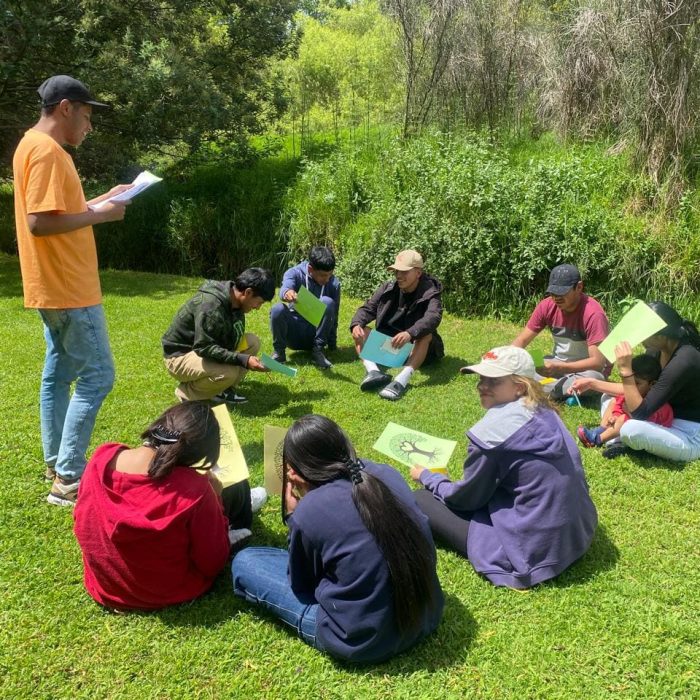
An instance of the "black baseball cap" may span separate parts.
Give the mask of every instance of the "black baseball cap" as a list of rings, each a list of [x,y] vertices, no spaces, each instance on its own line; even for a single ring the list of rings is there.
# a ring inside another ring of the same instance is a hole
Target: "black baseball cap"
[[[96,101],[92,96],[85,84],[78,80],[67,75],[56,75],[46,79],[38,89],[38,92],[41,98],[41,107],[48,107],[59,103],[64,99],[89,104],[95,107],[105,108],[109,108],[110,105]]]
[[[570,264],[563,264],[553,268],[550,273],[549,284],[545,293],[557,296],[563,296],[581,281],[581,276],[578,268]]]

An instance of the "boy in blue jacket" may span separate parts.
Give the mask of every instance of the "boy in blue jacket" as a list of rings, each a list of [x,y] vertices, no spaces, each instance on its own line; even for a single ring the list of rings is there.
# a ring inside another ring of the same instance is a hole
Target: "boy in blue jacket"
[[[286,362],[286,347],[297,350],[310,350],[312,354],[312,362],[321,369],[329,369],[333,366],[324,353],[325,346],[334,351],[337,346],[337,329],[340,301],[340,281],[334,276],[335,256],[329,248],[315,245],[310,252],[309,259],[288,270],[284,275],[279,295],[283,303],[277,303],[270,311],[270,322],[274,350],[272,358],[282,363]],[[291,304],[296,300],[298,291],[303,286],[327,306],[322,319],[317,328],[298,314]]]

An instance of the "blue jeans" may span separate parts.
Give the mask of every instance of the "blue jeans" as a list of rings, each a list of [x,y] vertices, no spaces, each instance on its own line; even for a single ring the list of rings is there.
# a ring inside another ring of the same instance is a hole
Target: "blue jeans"
[[[280,302],[270,309],[270,324],[273,341],[273,346],[276,351],[282,352],[288,347],[295,350],[310,350],[316,347],[322,348],[328,345],[336,345],[337,321],[337,310],[335,301],[329,297],[323,296],[319,299],[327,306],[320,323],[317,328],[300,316],[286,304]]]
[[[54,467],[58,475],[67,480],[74,480],[82,475],[86,462],[85,456],[99,408],[114,384],[114,365],[109,343],[103,306],[99,305],[72,309],[38,309],[45,327],[46,354],[40,392],[41,430],[45,463]],[[76,387],[71,397],[70,391],[73,381]]]
[[[316,641],[316,624],[319,605],[312,596],[300,597],[293,592],[287,576],[289,557],[286,550],[269,547],[250,547],[238,552],[232,562],[232,569],[234,593],[252,603],[261,605],[295,630],[298,636],[311,646],[320,648]]]

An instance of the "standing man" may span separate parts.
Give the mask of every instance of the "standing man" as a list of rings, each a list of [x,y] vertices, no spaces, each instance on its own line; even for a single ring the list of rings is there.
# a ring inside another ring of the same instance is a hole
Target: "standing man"
[[[416,250],[403,250],[397,255],[394,263],[387,268],[394,273],[395,280],[384,283],[365,304],[358,309],[352,319],[350,328],[358,356],[371,331],[367,325],[375,320],[376,330],[392,337],[392,347],[399,348],[410,342],[415,344],[405,364],[394,380],[374,362],[362,359],[367,373],[360,385],[360,390],[367,391],[383,387],[379,395],[383,398],[395,401],[404,395],[413,372],[422,366],[438,360],[444,356],[443,342],[437,330],[442,318],[441,283],[434,277],[424,272],[424,263],[422,257]]]
[[[279,295],[283,302],[294,303],[301,287],[305,287],[312,294],[320,299],[326,307],[319,326],[315,327],[289,306],[283,303],[276,304],[270,311],[270,323],[274,347],[273,359],[283,363],[286,362],[286,348],[311,351],[313,363],[321,369],[330,369],[332,365],[324,354],[324,347],[334,350],[337,346],[337,329],[340,301],[340,281],[334,276],[335,258],[329,247],[316,246],[311,249],[308,261],[304,261],[288,270],[284,275]]]
[[[544,377],[556,378],[557,382],[544,385],[545,389],[555,401],[566,398],[568,390],[577,377],[588,377],[603,380],[610,374],[611,365],[597,347],[609,333],[609,320],[600,304],[583,292],[583,282],[578,268],[570,264],[563,264],[551,269],[547,291],[548,297],[539,302],[523,330],[511,344],[524,349],[545,327],[551,330],[554,346],[551,356],[545,357],[543,366],[537,368],[537,372]]]
[[[103,309],[93,225],[124,219],[126,202],[108,203],[95,212],[91,206],[130,187],[120,186],[86,203],[77,169],[63,145],[78,147],[92,129],[91,116],[93,108],[104,108],[109,106],[95,101],[84,84],[67,75],[56,75],[46,80],[38,90],[41,100],[41,114],[38,123],[26,132],[15,152],[13,162],[16,228],[24,294],[25,307],[37,309],[43,321],[46,344],[46,354],[40,393],[42,439],[47,478],[53,481],[47,500],[51,504],[73,506],[76,499],[79,481],[86,464],[85,455],[99,408],[114,383],[114,367]],[[74,394],[69,395],[74,381]]]
[[[261,343],[256,335],[245,332],[245,315],[273,298],[276,285],[269,271],[259,268],[248,268],[233,281],[206,281],[193,296],[179,310],[162,339],[165,367],[172,377],[180,382],[174,393],[179,400],[212,400],[233,405],[245,403],[248,399],[237,394],[236,389],[246,375],[247,370],[262,372],[268,371],[257,356]]]

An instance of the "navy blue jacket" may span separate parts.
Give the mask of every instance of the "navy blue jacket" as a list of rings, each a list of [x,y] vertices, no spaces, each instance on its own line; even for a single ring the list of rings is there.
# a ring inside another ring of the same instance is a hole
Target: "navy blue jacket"
[[[348,480],[339,479],[311,490],[302,499],[289,519],[289,576],[292,589],[298,594],[312,595],[320,605],[317,621],[317,642],[322,649],[334,657],[356,662],[377,662],[387,659],[411,646],[434,630],[439,624],[443,607],[443,597],[435,569],[433,579],[435,605],[424,612],[422,623],[416,631],[404,638],[399,634],[394,610],[391,583],[387,563],[376,542],[363,523],[352,499],[352,486]],[[389,466],[362,460],[366,470],[383,481],[401,501],[419,524],[424,535],[432,546],[433,542],[426,516],[418,509],[412,492],[401,475]]]

